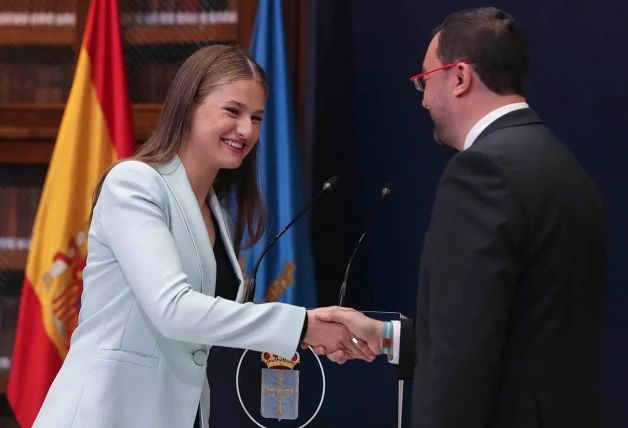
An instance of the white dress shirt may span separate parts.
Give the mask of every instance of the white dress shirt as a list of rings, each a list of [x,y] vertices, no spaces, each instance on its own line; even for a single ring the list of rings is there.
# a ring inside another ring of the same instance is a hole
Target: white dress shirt
[[[504,115],[513,111],[525,108],[529,108],[528,104],[524,102],[514,103],[497,108],[485,116],[474,125],[467,135],[464,143],[463,150],[468,149],[475,141],[482,132],[493,122]],[[389,357],[389,362],[392,364],[399,364],[400,333],[401,325],[399,321],[392,321],[393,327],[393,346],[392,353]]]
[[[464,143],[463,150],[468,149],[475,141],[480,134],[493,122],[504,115],[513,111],[529,107],[527,103],[522,102],[520,103],[513,103],[498,108],[489,113],[476,123],[472,129],[468,133]]]

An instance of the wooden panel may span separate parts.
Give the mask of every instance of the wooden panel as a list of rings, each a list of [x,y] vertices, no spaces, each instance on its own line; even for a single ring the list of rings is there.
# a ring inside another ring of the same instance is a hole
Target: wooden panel
[[[48,164],[51,158],[54,146],[54,142],[28,142],[0,142],[0,163],[36,164]]]
[[[0,393],[4,394],[6,392],[8,383],[9,376],[9,372],[1,369],[0,374]]]
[[[124,39],[126,43],[135,44],[152,44],[175,43],[199,43],[209,41],[236,42],[238,35],[238,29],[236,24],[217,24],[215,25],[203,25],[171,26],[167,25],[159,26],[139,26],[128,28],[124,33]]]
[[[74,41],[75,51],[76,60],[78,60],[78,56],[82,47],[83,38],[86,26],[86,22],[88,17],[89,11],[91,4],[91,0],[76,0],[76,8],[75,12],[76,16],[76,29]]]
[[[297,132],[301,152],[303,157],[305,151],[304,147],[305,141],[305,87],[306,83],[305,76],[306,71],[305,66],[305,55],[307,47],[306,43],[307,23],[307,0],[283,0],[282,4],[287,54],[290,69],[289,72],[294,96],[295,110],[295,115],[297,122]]]
[[[14,127],[8,126],[6,127],[0,127],[0,141],[27,140],[42,140],[46,141],[55,140],[58,131],[58,127],[41,127],[37,128],[33,127]]]
[[[58,128],[66,105],[62,103],[0,103],[0,127],[39,128]]]
[[[33,135],[44,134],[50,137],[50,129],[55,129],[53,139],[56,137],[56,131],[60,125],[66,104],[60,103],[0,103],[0,139],[6,136],[11,132],[17,133],[25,131],[16,131],[16,129],[23,128],[33,128]],[[132,106],[133,119],[136,129],[139,127],[144,128],[148,127],[153,128],[162,109],[162,104],[136,104]]]
[[[0,266],[4,268],[8,268],[14,270],[21,270],[25,269],[28,253],[28,251],[14,250],[0,250]]]
[[[50,161],[59,126],[63,115],[65,104],[0,104],[0,163],[24,163],[45,164]],[[157,122],[162,106],[158,104],[139,104],[132,107],[134,128],[136,138],[138,143],[144,142],[152,132]]]
[[[68,26],[0,26],[0,44],[7,45],[73,45],[75,38],[75,31],[74,27]]]
[[[258,7],[258,0],[237,0],[236,8],[237,6],[238,14],[238,42],[240,46],[248,50],[249,49],[256,16]]]
[[[135,132],[135,136],[138,142],[143,142],[153,131],[157,123],[162,108],[162,104],[137,104],[132,106],[133,121]]]

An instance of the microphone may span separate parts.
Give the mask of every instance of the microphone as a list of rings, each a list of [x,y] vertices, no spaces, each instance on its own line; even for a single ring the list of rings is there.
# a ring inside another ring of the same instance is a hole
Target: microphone
[[[307,211],[311,208],[316,201],[325,193],[334,189],[338,185],[339,179],[337,176],[333,176],[324,183],[321,190],[292,220],[263,250],[257,258],[246,292],[244,302],[254,302],[256,283],[256,275],[262,259],[268,251],[289,228]]]
[[[339,293],[338,300],[338,306],[343,306],[345,298],[347,281],[353,261],[357,251],[366,235],[366,231],[370,231],[376,221],[381,210],[381,203],[377,205],[377,209],[375,214],[372,218],[365,231],[360,237],[352,253],[347,265],[342,285]],[[380,201],[384,200],[390,195],[392,187],[392,182],[388,181],[383,187],[381,191]]]

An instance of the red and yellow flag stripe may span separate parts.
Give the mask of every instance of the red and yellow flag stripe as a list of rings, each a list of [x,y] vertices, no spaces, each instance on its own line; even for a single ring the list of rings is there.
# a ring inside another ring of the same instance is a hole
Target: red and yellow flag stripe
[[[60,127],[47,175],[34,226],[24,281],[7,395],[16,417],[23,428],[32,426],[46,394],[68,351],[71,335],[77,325],[82,283],[82,269],[85,263],[88,225],[94,186],[100,176],[112,163],[131,154],[134,146],[134,140],[117,0],[92,0],[81,50],[79,55],[72,87]]]

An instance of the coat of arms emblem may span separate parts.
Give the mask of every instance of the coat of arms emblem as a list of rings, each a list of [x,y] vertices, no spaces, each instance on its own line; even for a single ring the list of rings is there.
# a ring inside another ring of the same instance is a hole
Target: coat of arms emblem
[[[266,353],[262,353],[262,360],[268,368],[262,368],[261,393],[261,415],[265,418],[269,419],[288,420],[294,420],[298,418],[299,389],[299,371],[293,369],[300,361],[300,355],[297,353],[289,360],[273,354]]]

